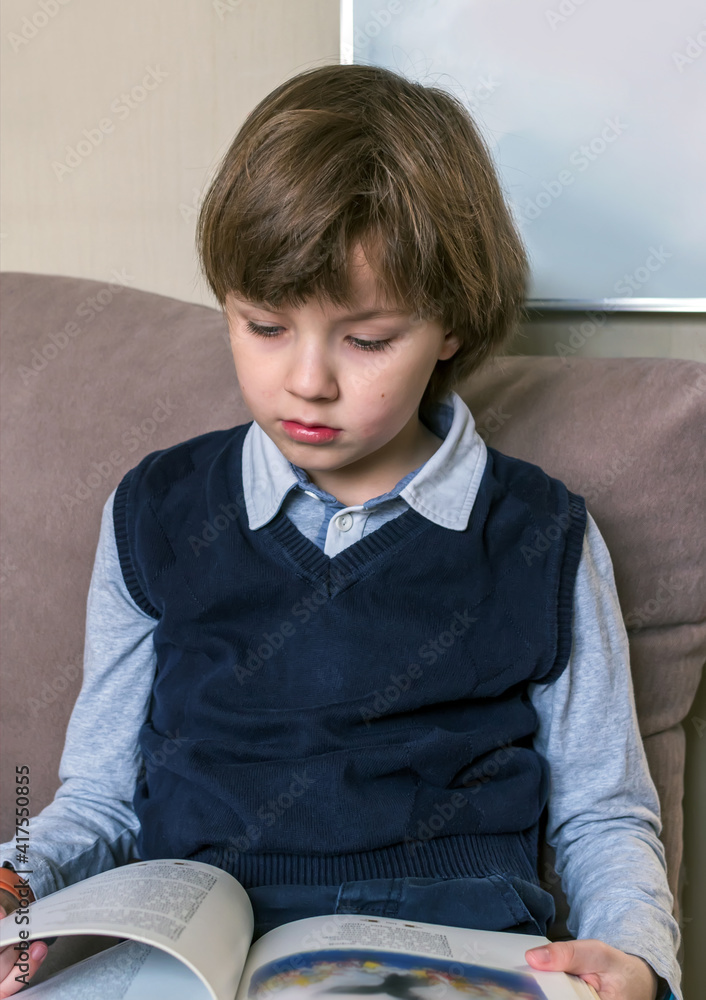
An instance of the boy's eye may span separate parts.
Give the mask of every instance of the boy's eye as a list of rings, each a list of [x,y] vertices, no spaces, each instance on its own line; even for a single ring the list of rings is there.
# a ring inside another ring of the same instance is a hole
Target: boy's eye
[[[391,340],[366,341],[354,338],[350,338],[351,342],[356,349],[366,351],[376,351],[383,350],[390,346]],[[248,320],[246,323],[247,328],[253,334],[267,338],[276,337],[278,333],[283,328],[276,326],[260,326]]]
[[[246,321],[247,328],[254,334],[266,337],[274,336],[281,328],[279,327],[269,327],[259,326],[250,321]]]

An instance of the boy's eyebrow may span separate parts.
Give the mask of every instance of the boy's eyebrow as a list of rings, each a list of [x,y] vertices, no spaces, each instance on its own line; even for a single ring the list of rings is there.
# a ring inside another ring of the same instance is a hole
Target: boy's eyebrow
[[[395,309],[369,309],[361,312],[340,317],[337,322],[345,322],[358,321],[377,317],[394,316],[404,316],[408,315],[401,310]],[[256,308],[260,308],[272,312],[282,312],[282,310],[273,309],[265,303],[251,301],[248,304]]]
[[[407,315],[400,310],[393,309],[389,310],[372,309],[374,310],[368,310],[355,314],[345,316],[341,318],[340,322],[355,321],[378,317],[405,315]]]

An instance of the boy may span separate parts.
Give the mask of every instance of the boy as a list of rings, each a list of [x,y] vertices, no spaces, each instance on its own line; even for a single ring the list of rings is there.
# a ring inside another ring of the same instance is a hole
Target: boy
[[[581,974],[605,1000],[654,1000],[678,992],[677,929],[666,879],[658,803],[637,728],[626,638],[607,549],[582,499],[536,466],[487,448],[455,386],[501,349],[512,333],[524,299],[528,264],[483,143],[463,107],[449,95],[372,66],[325,66],[286,81],[254,109],[226,154],[201,208],[197,238],[204,273],[226,316],[239,386],[255,420],[152,453],[126,474],[106,503],[88,604],[85,679],[68,730],[57,797],[33,823],[32,888],[38,896],[131,858],[188,857],[216,864],[238,877],[253,901],[257,936],[280,923],[316,913],[360,912],[522,933],[545,933],[555,912],[536,875],[539,818],[548,804],[548,834],[571,906],[570,930],[580,939],[526,952],[530,965]],[[10,956],[3,955],[6,988],[13,992]],[[46,949],[38,943],[32,953],[33,969]]]

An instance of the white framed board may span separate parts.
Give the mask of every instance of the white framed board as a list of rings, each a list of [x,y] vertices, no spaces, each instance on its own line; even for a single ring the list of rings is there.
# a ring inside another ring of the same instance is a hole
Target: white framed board
[[[539,309],[599,309],[706,312],[706,6],[702,0],[341,0],[341,62],[383,66],[419,82],[451,91],[467,106],[488,144],[506,196],[530,256],[532,273],[527,306]]]

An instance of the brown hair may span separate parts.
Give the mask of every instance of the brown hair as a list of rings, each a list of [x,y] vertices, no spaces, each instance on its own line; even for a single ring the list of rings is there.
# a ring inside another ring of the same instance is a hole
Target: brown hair
[[[199,211],[196,240],[203,275],[223,309],[227,292],[276,307],[298,307],[312,297],[346,308],[351,305],[347,266],[353,248],[360,243],[387,302],[457,333],[462,345],[451,359],[438,361],[421,401],[422,408],[440,400],[508,342],[522,313],[528,272],[527,255],[509,212],[485,142],[461,101],[444,90],[415,83],[382,67],[348,64],[309,69],[284,82],[261,101],[248,116],[219,165]]]

